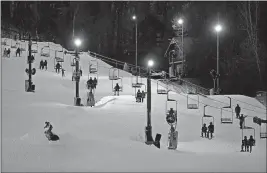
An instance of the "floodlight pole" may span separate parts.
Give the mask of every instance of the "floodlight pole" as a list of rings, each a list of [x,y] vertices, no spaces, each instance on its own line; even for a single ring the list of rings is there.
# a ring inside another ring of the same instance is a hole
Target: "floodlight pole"
[[[76,47],[75,52],[75,56],[76,64],[75,64],[76,66],[75,71],[76,71],[75,75],[76,87],[76,95],[75,102],[75,106],[81,106],[81,98],[79,98],[79,84],[80,78],[79,63],[79,58],[78,51],[78,47]]]
[[[151,117],[151,71],[150,67],[148,67],[147,88],[147,125],[145,129],[146,139],[145,143],[148,145],[150,145],[154,143],[154,141],[152,135]]]

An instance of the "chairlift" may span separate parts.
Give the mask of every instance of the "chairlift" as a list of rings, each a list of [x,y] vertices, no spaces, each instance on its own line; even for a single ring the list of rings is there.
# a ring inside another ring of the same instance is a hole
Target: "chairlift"
[[[62,64],[64,61],[64,59],[59,58],[55,57],[54,60],[54,69],[56,69],[56,64],[59,63],[60,63],[60,69],[62,69],[62,65],[64,64]]]
[[[118,82],[119,81],[118,83],[119,87],[119,91],[122,92],[123,92],[123,83],[122,78],[119,78]],[[112,91],[115,92],[115,87],[114,89],[115,86],[113,80],[111,80],[112,82]]]
[[[138,82],[138,76],[134,76],[133,75],[131,76],[131,83],[132,83],[132,86],[133,88],[141,88],[142,87],[142,83],[141,82],[140,83]],[[136,82],[133,81],[135,80]],[[134,79],[135,78],[135,79]],[[136,78],[137,78],[137,79]],[[135,79],[136,79],[136,80]]]
[[[71,62],[70,66],[72,67],[76,66],[76,62],[75,58],[72,59],[71,55],[70,57],[70,62]]]
[[[191,99],[193,98],[189,98],[189,93],[188,95],[187,93],[187,109],[198,109],[199,107],[199,95],[197,94],[193,94],[191,93],[190,95],[193,95],[197,97],[197,99],[198,100],[192,99],[197,103],[189,103],[189,99]]]
[[[234,114],[231,104],[231,97],[227,97],[230,99],[230,104],[229,106],[225,106],[221,108],[221,124],[233,124],[233,120]],[[226,109],[230,109],[229,113],[231,110],[230,116],[228,115],[223,114],[223,110],[224,110]]]
[[[98,71],[98,61],[96,60],[92,60],[90,61],[89,62],[89,73],[94,74],[92,73],[97,73]]]
[[[7,45],[7,39],[3,39],[5,40],[0,43],[5,46]]]
[[[44,46],[41,50],[41,56],[48,57],[50,57],[50,50],[49,46]]]
[[[266,122],[265,125],[261,126],[263,125],[260,125],[260,138],[262,139],[263,138],[267,138],[267,131],[266,124],[267,126]],[[265,129],[265,130],[264,131],[264,129]]]
[[[241,131],[242,131],[242,139],[240,140],[243,140],[245,135],[246,137],[247,135],[248,140],[252,134],[254,141],[255,139],[255,142],[253,146],[255,146],[256,142],[255,135],[255,128],[247,126],[244,126]]]
[[[22,51],[26,51],[26,42],[23,40],[21,40],[20,45],[20,50]]]
[[[11,40],[11,48],[15,48],[19,47],[19,43],[17,41]]]
[[[37,41],[36,43],[32,43],[31,48],[31,52],[34,53],[38,53],[38,46]]]
[[[116,80],[120,79],[119,74],[119,69],[115,68],[113,68],[113,67],[109,69],[109,80]]]
[[[64,62],[64,53],[62,49],[61,51],[55,50],[55,58],[57,61],[58,62]]]
[[[167,94],[168,90],[168,89],[169,88],[166,89],[159,89],[159,84],[160,80],[158,80],[157,83],[157,94]],[[168,87],[168,84],[167,86]]]
[[[207,115],[205,111],[207,106],[209,105],[205,105],[204,107],[202,121],[202,126],[205,124],[203,123],[208,124],[209,124],[211,121],[214,126],[214,117],[211,115]],[[210,120],[211,119],[213,120]]]
[[[177,120],[177,101],[173,99],[169,99],[168,94],[167,92],[167,96],[166,107],[165,106],[166,110],[165,109],[166,113],[166,119],[167,123],[171,126],[174,126],[174,124],[176,128]],[[170,113],[169,115],[171,107],[172,108],[174,112],[171,116]]]

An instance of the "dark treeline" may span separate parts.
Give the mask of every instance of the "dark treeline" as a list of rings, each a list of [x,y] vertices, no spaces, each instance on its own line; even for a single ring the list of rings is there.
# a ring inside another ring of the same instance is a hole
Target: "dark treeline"
[[[135,63],[135,24],[131,17],[136,13],[138,20],[138,64],[144,66],[147,59],[152,58],[156,60],[156,67],[159,69],[167,70],[168,66],[167,58],[163,56],[173,35],[173,26],[178,16],[183,16],[185,20],[184,27],[185,34],[184,39],[184,46],[187,65],[188,77],[197,78],[204,87],[210,88],[213,86],[211,77],[209,73],[210,69],[216,69],[216,34],[212,27],[217,23],[218,17],[223,26],[223,30],[220,34],[220,63],[221,85],[224,93],[233,94],[231,93],[244,94],[252,96],[259,90],[266,90],[266,63],[267,49],[266,45],[267,41],[267,19],[266,2],[170,2],[158,1],[142,2],[132,1],[114,2],[96,1],[92,2],[62,1],[55,2],[49,1],[1,1],[2,23],[14,26],[20,30],[26,31],[47,41],[53,41],[63,45],[69,49],[73,49],[72,36],[77,36],[83,38],[83,45],[82,49],[89,50],[133,64]]]

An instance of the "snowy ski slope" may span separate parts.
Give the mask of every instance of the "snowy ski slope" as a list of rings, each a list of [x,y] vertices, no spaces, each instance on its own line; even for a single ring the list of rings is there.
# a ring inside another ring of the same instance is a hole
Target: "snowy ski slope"
[[[34,66],[38,71],[33,77],[33,81],[36,86],[36,93],[25,93],[24,82],[28,77],[25,72],[25,68],[29,68],[26,62],[26,52],[24,51],[21,57],[15,57],[13,48],[11,58],[2,58],[2,167],[2,171],[6,172],[21,171],[25,172],[86,171],[173,171],[178,172],[182,171],[213,172],[266,172],[266,139],[259,139],[259,126],[252,123],[252,116],[246,120],[246,125],[256,128],[256,145],[251,153],[241,153],[241,131],[239,127],[239,121],[235,118],[233,124],[220,124],[220,109],[215,108],[229,105],[229,99],[224,96],[217,96],[199,97],[200,103],[200,108],[196,110],[187,110],[186,105],[186,94],[171,93],[170,97],[178,101],[178,147],[176,151],[166,149],[169,126],[166,121],[165,114],[166,95],[156,95],[156,81],[152,81],[152,125],[153,137],[158,133],[162,133],[161,149],[144,144],[144,129],[146,125],[146,103],[135,103],[134,90],[131,86],[131,75],[126,72],[119,72],[123,78],[123,93],[119,96],[113,96],[111,82],[108,78],[110,65],[99,60],[99,82],[95,95],[97,101],[97,106],[93,108],[87,107],[77,107],[73,106],[75,91],[75,82],[71,81],[72,69],[70,65],[71,58],[70,54],[64,57],[63,67],[66,71],[66,77],[62,78],[60,74],[56,74],[54,68],[54,60],[55,50],[62,50],[59,45],[51,43],[51,57],[40,57],[39,53],[35,54]],[[266,119],[266,109],[256,99],[238,95],[231,95],[233,107],[238,103],[245,115],[256,116]],[[204,103],[213,107],[206,107],[206,113],[215,117],[215,138],[211,140],[200,137],[201,121]],[[91,58],[87,53],[82,53],[80,61],[83,73],[80,83],[80,96],[85,102],[86,94],[85,82],[88,78],[88,63]],[[59,143],[49,144],[43,133],[44,121],[50,121],[54,125],[53,132],[59,135],[61,139]],[[48,71],[42,71],[38,69],[41,58],[48,60]],[[38,51],[48,43],[38,43]],[[189,102],[195,102],[197,96],[190,96]],[[227,111],[223,113],[230,114]]]

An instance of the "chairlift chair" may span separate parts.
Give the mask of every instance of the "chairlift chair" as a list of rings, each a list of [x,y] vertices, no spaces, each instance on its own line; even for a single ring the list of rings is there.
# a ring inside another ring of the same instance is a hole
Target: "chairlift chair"
[[[56,50],[55,53],[55,58],[57,61],[58,62],[64,62],[64,54],[63,50],[60,51]]]
[[[133,76],[132,74],[131,79],[132,87],[135,88],[141,88],[142,87],[142,83],[137,82],[133,82],[135,79],[134,78],[138,78],[138,76]],[[139,79],[137,79],[137,80],[138,80]]]
[[[119,69],[115,68],[113,68],[113,67],[109,69],[109,80],[116,80],[120,79],[119,74]]]
[[[207,115],[205,111],[205,110],[208,105],[205,105],[204,107],[202,121],[202,126],[203,126],[205,121],[204,120],[204,119],[208,119],[212,118],[212,121],[208,121],[210,122],[208,123],[212,122],[213,126],[214,124],[214,117],[211,115]],[[207,122],[206,124],[208,124]]]
[[[71,62],[70,66],[73,67],[77,66],[76,65],[76,62],[74,57],[73,60],[70,56],[70,62]]]
[[[189,103],[189,98],[190,100],[189,95],[188,93],[187,95],[187,109],[198,109],[199,107],[199,95],[197,94],[190,94],[192,95],[196,95],[197,97],[197,103]]]
[[[32,53],[38,53],[38,44],[36,43],[32,43],[31,50]]]
[[[63,66],[62,62],[64,62],[64,59],[62,59],[58,57],[59,58],[55,57],[54,60],[54,69],[56,69],[56,64],[59,63],[60,63],[60,69],[62,69],[62,64]]]
[[[26,51],[26,42],[23,40],[21,40],[20,47],[21,52],[22,51]]]
[[[11,48],[17,48],[18,46],[18,42],[13,40],[11,40]]]
[[[267,131],[266,127],[266,123],[265,126],[262,127],[260,124],[260,137],[261,139],[266,138],[267,138],[267,134],[266,129]],[[265,128],[265,130],[262,129]]]
[[[231,97],[227,97],[230,99],[230,103],[229,106],[225,106],[221,108],[221,124],[232,124],[233,122],[234,113],[232,108],[231,101]],[[224,117],[223,110],[225,109],[230,109],[231,111],[231,117]]]
[[[93,60],[89,61],[89,73],[93,74],[91,73],[97,73],[98,71],[98,61],[96,60]]]
[[[5,46],[7,45],[7,41],[6,40],[8,39],[3,39],[5,40],[0,43]]]
[[[157,94],[167,94],[168,90],[166,89],[159,89],[159,84],[160,80],[158,80],[157,83]],[[167,86],[168,86],[168,85],[167,84]]]
[[[50,57],[50,50],[49,46],[44,46],[41,50],[41,56],[48,57]]]
[[[247,136],[248,140],[249,139],[251,135],[252,135],[255,142],[253,146],[255,146],[256,142],[255,135],[255,128],[247,126],[244,126],[241,131],[242,137],[241,141],[242,140],[244,139],[244,136]]]

